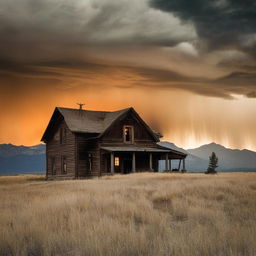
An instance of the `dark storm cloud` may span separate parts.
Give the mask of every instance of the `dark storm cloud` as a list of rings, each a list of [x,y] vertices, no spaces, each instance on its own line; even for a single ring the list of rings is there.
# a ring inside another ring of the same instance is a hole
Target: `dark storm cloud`
[[[193,74],[192,68],[199,65],[203,67],[208,65],[201,55],[219,49],[223,51],[234,49],[253,55],[256,43],[255,23],[256,15],[256,7],[253,1],[218,0],[212,1],[199,0],[195,1],[131,0],[89,0],[85,1],[77,0],[22,0],[16,1],[2,0],[0,4],[0,92],[25,92],[39,88],[48,88],[69,90],[78,86],[86,87],[97,77],[119,74],[118,71],[136,76],[130,79],[131,87],[145,86],[166,89],[178,88],[202,95],[232,99],[234,93],[242,94],[253,99],[255,95],[256,77],[253,69],[254,59],[248,66],[246,57],[241,65],[241,58],[229,60],[223,52],[219,63],[209,65],[209,69],[213,69],[211,79],[205,75],[207,67],[202,71],[198,68],[197,74]],[[225,73],[232,73],[228,76],[223,75],[221,64],[230,69]],[[127,79],[123,74],[115,80]],[[125,86],[114,85],[124,89],[129,87],[126,82]],[[213,77],[222,76],[218,80]],[[132,81],[140,77],[140,81]]]
[[[239,48],[255,54],[256,44],[255,36],[256,30],[256,2],[253,0],[214,0],[210,1],[202,0],[152,0],[151,3],[154,7],[164,11],[172,13],[187,21],[192,21],[195,25],[200,38],[206,41],[210,49],[225,49],[226,47]]]
[[[215,0],[211,1],[201,0],[193,0],[189,1],[183,0],[152,0],[151,5],[156,8],[176,15],[186,21],[191,21],[196,27],[198,35],[201,41],[202,48],[200,49],[203,51],[227,50],[232,49],[238,50],[247,54],[254,59],[254,61],[246,59],[247,60],[224,60],[217,65],[222,66],[231,67],[235,70],[244,70],[245,72],[234,72],[227,76],[218,79],[213,82],[220,90],[223,89],[229,93],[241,93],[248,97],[253,98],[255,97],[256,84],[256,66],[255,62],[256,56],[256,2],[253,0]]]
[[[236,72],[218,79],[214,80],[213,83],[222,88],[228,93],[235,94],[239,94],[244,95],[249,98],[256,98],[256,93],[255,95],[256,87],[256,73]]]
[[[0,74],[7,76],[12,77],[10,76],[20,75],[39,76],[47,76],[52,75],[56,76],[60,75],[59,73],[55,72],[52,71],[52,72],[41,70],[37,67],[39,66],[35,64],[37,63],[30,63],[32,64],[26,63],[22,63],[11,61],[7,59],[0,59]]]
[[[184,76],[180,74],[173,72],[161,70],[153,69],[146,69],[138,68],[133,70],[134,72],[143,76],[146,81],[150,81],[150,83],[158,86],[158,88],[165,89],[173,88],[185,90],[198,94],[206,96],[217,97],[228,99],[234,99],[233,94],[237,94],[244,95],[249,98],[256,98],[256,73],[244,73],[246,72],[235,73],[216,79],[207,79],[199,77],[192,77]]]
[[[48,0],[21,0],[17,2],[6,0],[2,0],[0,4],[0,34],[1,38],[0,51],[0,56],[16,60],[43,59],[62,56],[78,58],[81,54],[86,55],[87,48],[92,47],[114,47],[117,45],[130,46],[131,44],[138,45],[174,45],[185,40],[189,40],[195,38],[195,33],[192,26],[184,24],[174,17],[168,14],[161,12],[149,7],[146,0],[136,1],[121,0],[117,1],[92,0],[84,1]]]

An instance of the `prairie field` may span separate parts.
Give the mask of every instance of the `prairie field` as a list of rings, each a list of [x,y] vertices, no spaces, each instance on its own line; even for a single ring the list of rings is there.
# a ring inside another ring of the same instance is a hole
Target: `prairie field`
[[[117,175],[86,180],[45,181],[43,176],[32,175],[16,176],[0,176],[0,255],[100,255],[104,256],[123,255],[180,255],[256,255],[256,173],[229,173],[214,175],[197,174],[147,173],[125,175]]]

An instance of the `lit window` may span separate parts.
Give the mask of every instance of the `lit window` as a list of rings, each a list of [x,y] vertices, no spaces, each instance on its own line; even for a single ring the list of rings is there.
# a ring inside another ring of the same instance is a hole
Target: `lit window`
[[[127,143],[131,142],[129,143],[133,142],[133,127],[131,126],[124,126],[124,142],[129,142]]]
[[[115,166],[119,166],[119,157],[116,157],[114,158]]]

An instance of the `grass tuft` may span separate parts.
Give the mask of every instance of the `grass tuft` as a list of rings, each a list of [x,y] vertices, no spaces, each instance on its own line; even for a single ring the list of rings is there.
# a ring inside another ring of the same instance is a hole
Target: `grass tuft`
[[[256,255],[256,173],[226,173],[215,175],[193,174],[175,174],[141,173],[123,176],[118,175],[87,180],[45,181],[43,176],[31,175],[0,177],[0,255],[100,255],[108,256],[119,255],[218,255],[222,256],[247,255]]]

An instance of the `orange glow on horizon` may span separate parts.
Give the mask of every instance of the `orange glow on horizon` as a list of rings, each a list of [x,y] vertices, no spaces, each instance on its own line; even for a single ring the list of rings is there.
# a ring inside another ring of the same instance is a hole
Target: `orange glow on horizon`
[[[164,136],[163,140],[167,140],[176,144],[177,146],[185,148],[193,148],[208,143],[215,142],[228,147],[241,149],[245,148],[256,150],[255,143],[256,137],[253,131],[254,120],[251,119],[254,109],[251,108],[252,101],[245,100],[244,104],[248,106],[246,115],[239,112],[239,104],[242,99],[232,102],[220,99],[208,98],[193,95],[179,90],[175,91],[158,90],[148,89],[146,94],[144,89],[132,89],[108,88],[100,90],[91,89],[84,92],[79,91],[73,92],[72,96],[68,93],[62,93],[56,97],[50,97],[46,100],[42,97],[32,98],[33,100],[20,105],[19,110],[10,108],[6,114],[2,118],[0,142],[17,144],[30,145],[38,144],[51,116],[55,106],[59,106],[77,108],[76,102],[81,102],[85,103],[85,108],[96,110],[115,110],[128,107],[133,106],[136,110],[149,125],[155,129],[160,131]],[[222,110],[223,108],[230,113],[235,110],[233,114],[226,115]],[[245,129],[249,132],[244,134]],[[247,120],[245,123],[241,120]]]

